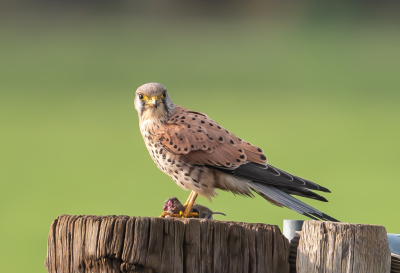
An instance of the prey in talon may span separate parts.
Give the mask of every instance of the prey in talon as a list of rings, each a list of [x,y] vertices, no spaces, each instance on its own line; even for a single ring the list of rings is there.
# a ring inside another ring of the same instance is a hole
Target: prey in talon
[[[163,208],[164,211],[161,217],[181,217],[183,213],[185,210],[185,206],[180,202],[178,198],[174,197],[171,197],[165,201]],[[214,212],[210,209],[208,207],[197,204],[193,204],[193,206],[190,213],[188,217],[198,218],[205,219],[211,219],[212,221],[214,214],[218,214],[226,216],[224,213],[220,212]]]

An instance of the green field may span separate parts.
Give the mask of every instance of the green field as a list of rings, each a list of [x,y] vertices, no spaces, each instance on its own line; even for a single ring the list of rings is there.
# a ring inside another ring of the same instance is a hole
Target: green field
[[[95,17],[85,20],[29,23],[29,19],[0,25],[0,176],[2,221],[0,227],[0,272],[44,272],[47,234],[52,220],[62,214],[89,214],[104,215],[159,216],[164,200],[173,195],[183,200],[190,194],[176,186],[171,179],[158,170],[148,155],[139,131],[137,115],[133,105],[134,92],[139,85],[152,81],[164,84],[174,102],[193,110],[204,112],[238,136],[263,148],[272,165],[314,181],[330,189],[332,194],[324,194],[330,203],[307,202],[341,221],[384,225],[390,233],[400,233],[398,211],[400,164],[400,28],[387,24],[304,24],[259,20],[235,20],[167,19],[151,20],[109,17],[100,19]],[[253,200],[222,192],[212,203],[200,197],[197,202],[226,213],[228,217],[216,216],[218,220],[258,222],[282,225],[283,219],[306,219],[300,215],[287,209],[275,207],[257,196]]]

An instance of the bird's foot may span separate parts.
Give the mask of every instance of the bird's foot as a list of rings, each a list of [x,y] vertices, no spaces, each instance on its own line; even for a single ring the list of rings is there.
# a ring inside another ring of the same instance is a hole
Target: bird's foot
[[[186,217],[182,216],[184,215],[184,212],[182,211],[179,212],[179,214],[172,214],[164,211],[160,216],[162,218],[167,218],[171,217],[180,218],[197,218],[199,217],[198,213],[189,213]]]
[[[179,214],[180,212],[180,217],[183,218],[198,218],[199,216],[199,214],[195,212],[191,212],[185,216],[184,212],[180,211]]]
[[[164,211],[159,217],[163,218],[167,218],[172,217],[179,218],[181,217],[180,214],[172,214]]]

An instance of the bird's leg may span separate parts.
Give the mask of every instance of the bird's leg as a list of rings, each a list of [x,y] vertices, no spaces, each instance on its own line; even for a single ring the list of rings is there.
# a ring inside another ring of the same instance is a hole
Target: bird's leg
[[[189,196],[188,200],[185,202],[184,207],[185,205],[185,210],[182,214],[182,218],[194,217],[198,217],[198,214],[196,213],[191,213],[192,208],[195,201],[198,195],[198,194],[193,191],[192,191],[190,195]]]
[[[195,194],[194,190],[193,192],[192,190],[189,196],[184,205],[185,209],[186,208],[190,201],[194,193]]]

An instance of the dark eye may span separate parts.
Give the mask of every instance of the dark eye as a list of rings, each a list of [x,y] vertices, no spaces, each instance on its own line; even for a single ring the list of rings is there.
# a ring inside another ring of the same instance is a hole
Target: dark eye
[[[165,99],[166,95],[166,94],[165,90],[161,95],[161,98],[164,99]]]
[[[144,99],[144,95],[143,94],[139,94],[139,99],[142,100]]]

